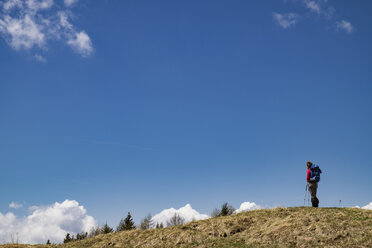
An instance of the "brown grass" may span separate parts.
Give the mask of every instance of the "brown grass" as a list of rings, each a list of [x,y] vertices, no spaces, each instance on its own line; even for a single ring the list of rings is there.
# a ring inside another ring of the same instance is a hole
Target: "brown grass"
[[[139,230],[127,231],[97,236],[93,238],[61,245],[46,246],[42,245],[31,246],[27,245],[0,245],[0,248],[43,248],[47,247],[60,248],[103,248],[107,247],[144,248],[160,248],[179,247],[185,248],[198,247],[202,248],[213,247],[294,247],[372,247],[372,211],[368,210],[345,208],[278,208],[270,210],[258,210],[225,217],[219,217],[190,223],[185,225],[161,229],[154,229],[145,231]]]

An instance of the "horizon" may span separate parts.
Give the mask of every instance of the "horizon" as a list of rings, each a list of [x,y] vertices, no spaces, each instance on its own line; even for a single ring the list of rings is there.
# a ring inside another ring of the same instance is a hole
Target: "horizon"
[[[67,224],[70,232],[81,230],[86,225],[107,223],[114,228],[130,211],[137,225],[150,212],[153,216],[171,208],[178,210],[190,204],[196,216],[210,215],[213,210],[226,201],[237,209],[245,202],[246,209],[303,206],[306,181],[306,161],[312,161],[323,170],[318,190],[320,207],[364,207],[372,210],[372,182],[369,178],[372,131],[372,85],[370,72],[372,53],[371,13],[372,3],[366,0],[356,2],[312,0],[280,1],[179,1],[163,0],[155,1],[133,0],[124,1],[52,0],[0,0],[0,164],[1,172],[0,227],[0,243],[7,242],[9,234],[30,219],[29,228],[45,224],[37,218],[55,210],[62,219],[65,208],[79,221]],[[67,232],[57,220],[52,228],[58,233]],[[40,232],[29,237],[40,240]]]

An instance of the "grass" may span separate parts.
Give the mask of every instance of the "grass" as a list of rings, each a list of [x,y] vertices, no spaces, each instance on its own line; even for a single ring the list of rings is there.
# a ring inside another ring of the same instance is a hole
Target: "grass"
[[[48,247],[59,248],[107,248],[111,247],[140,248],[168,248],[172,247],[187,248],[197,247],[202,248],[214,247],[219,248],[279,247],[372,247],[372,211],[359,209],[345,208],[313,208],[297,207],[295,208],[279,208],[268,210],[257,210],[230,216],[213,218],[189,223],[185,225],[161,229],[141,230],[135,230],[96,236],[85,240],[72,242],[67,244],[47,246],[43,245],[0,245],[0,248],[44,248]]]

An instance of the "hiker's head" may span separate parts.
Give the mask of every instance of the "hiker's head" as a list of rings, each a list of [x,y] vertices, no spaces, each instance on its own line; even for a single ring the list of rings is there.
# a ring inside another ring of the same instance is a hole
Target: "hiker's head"
[[[307,168],[310,168],[312,166],[312,162],[308,161],[307,164]]]

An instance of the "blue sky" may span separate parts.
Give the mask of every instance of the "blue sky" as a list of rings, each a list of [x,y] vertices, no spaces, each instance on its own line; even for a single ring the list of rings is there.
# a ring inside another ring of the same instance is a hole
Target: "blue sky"
[[[208,214],[225,200],[237,208],[244,201],[256,202],[262,206],[302,206],[305,189],[305,165],[308,160],[318,163],[324,172],[319,187],[319,198],[322,206],[337,206],[340,199],[345,206],[365,205],[372,201],[372,189],[370,156],[372,148],[372,90],[371,73],[372,43],[371,20],[372,5],[371,1],[222,1],[208,0],[198,1],[86,0],[72,1],[44,0],[44,7],[16,6],[4,11],[5,1],[0,1],[3,9],[0,15],[0,176],[0,213],[6,213],[10,202],[22,203],[25,207],[14,211],[20,216],[28,214],[27,207],[45,205],[70,199],[76,200],[100,223],[107,222],[114,226],[130,210],[137,222],[149,212],[155,214],[166,208],[183,206],[188,203],[200,212]],[[7,16],[20,20],[18,30],[10,29],[12,22]],[[52,22],[50,26],[41,26],[42,17]],[[39,29],[24,21],[27,14]]]

